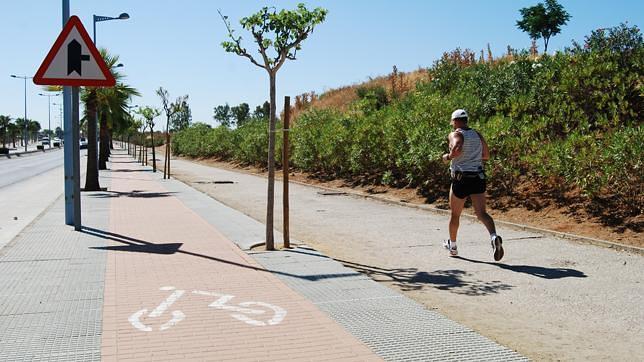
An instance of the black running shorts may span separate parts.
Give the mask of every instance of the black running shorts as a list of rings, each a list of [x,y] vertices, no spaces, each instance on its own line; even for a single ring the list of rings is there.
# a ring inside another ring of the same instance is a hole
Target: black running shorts
[[[463,199],[470,195],[475,194],[480,194],[486,192],[486,180],[479,177],[470,177],[468,178],[464,177],[460,180],[452,180],[452,186],[451,186],[453,194],[458,198]]]

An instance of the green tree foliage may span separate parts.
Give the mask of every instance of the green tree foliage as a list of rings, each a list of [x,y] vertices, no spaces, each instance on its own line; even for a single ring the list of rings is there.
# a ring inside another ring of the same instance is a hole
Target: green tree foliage
[[[561,27],[565,25],[571,17],[561,5],[555,0],[546,0],[545,4],[539,3],[535,6],[519,9],[522,19],[516,22],[516,26],[523,31],[529,34],[532,39],[536,40],[540,38],[544,39],[544,52],[547,52],[548,44],[551,37],[560,33]]]
[[[270,104],[267,100],[261,105],[257,105],[253,113],[253,117],[255,118],[262,119],[269,119],[270,115]]]
[[[430,67],[431,81],[419,83],[415,89],[379,109],[365,107],[364,99],[359,99],[345,111],[312,108],[300,114],[293,124],[291,133],[293,165],[305,171],[319,175],[418,188],[430,201],[448,193],[448,173],[440,157],[446,150],[450,113],[457,108],[466,108],[470,114],[472,127],[482,132],[491,148],[491,160],[485,165],[490,176],[489,189],[490,194],[518,195],[524,186],[562,196],[571,191],[578,192],[592,205],[604,205],[611,200],[625,206],[630,216],[644,212],[644,201],[641,190],[644,177],[644,130],[642,126],[643,97],[641,90],[641,76],[644,72],[644,45],[640,29],[623,24],[617,27],[594,31],[585,41],[553,56],[545,55],[535,60],[525,51],[491,62],[472,62],[469,52],[460,50],[448,54]],[[193,156],[210,156],[260,166],[267,148],[265,126],[254,125],[233,130],[203,130],[203,145],[186,153],[181,153],[194,142],[189,138],[177,135],[175,152]],[[604,207],[608,214],[612,207]]]
[[[363,102],[363,107],[366,111],[373,110],[378,110],[386,106],[389,102],[386,89],[382,86],[366,87],[368,86],[361,86],[356,89],[356,94]]]
[[[187,95],[177,98],[174,102],[170,101],[169,92],[162,87],[160,87],[156,92],[161,99],[162,103],[162,107],[166,115],[166,130],[170,130],[174,120],[179,125],[184,129],[189,124],[191,116],[190,114],[190,110],[187,103],[188,96]],[[186,118],[178,118],[181,116]]]
[[[231,127],[231,120],[234,118],[230,107],[227,102],[225,105],[219,105],[214,108],[213,119],[217,121],[221,125],[225,127]]]
[[[188,96],[185,96],[185,99],[181,100],[180,104],[178,104],[179,111],[175,113],[171,120],[171,129],[174,131],[179,131],[185,129],[191,125],[192,119],[191,110],[189,105],[187,101]]]
[[[8,128],[11,123],[11,117],[9,116],[4,115],[0,115],[0,138],[2,138],[2,142],[3,148],[4,148],[7,142],[8,130]]]
[[[30,120],[28,125],[29,135],[30,139],[34,141],[38,139],[38,134],[41,129],[42,129],[40,124],[39,122],[34,120]]]
[[[25,120],[24,116],[15,120],[15,126],[16,124],[18,130],[20,133],[21,146],[24,146],[25,141],[28,136],[28,129],[30,120]]]
[[[246,103],[242,103],[237,106],[232,107],[231,110],[232,115],[235,120],[236,124],[237,127],[241,126],[249,119],[250,113],[250,109],[248,104]]]

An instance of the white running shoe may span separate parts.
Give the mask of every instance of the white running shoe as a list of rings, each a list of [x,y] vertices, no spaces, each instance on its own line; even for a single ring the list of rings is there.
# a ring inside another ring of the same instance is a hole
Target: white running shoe
[[[454,257],[457,256],[458,256],[457,246],[454,242],[453,244],[450,239],[448,239],[444,241],[444,247],[450,252],[450,256]]]
[[[502,240],[501,236],[496,236],[493,238],[491,242],[493,251],[493,256],[495,261],[499,261],[503,258],[504,254],[504,252],[502,244]]]

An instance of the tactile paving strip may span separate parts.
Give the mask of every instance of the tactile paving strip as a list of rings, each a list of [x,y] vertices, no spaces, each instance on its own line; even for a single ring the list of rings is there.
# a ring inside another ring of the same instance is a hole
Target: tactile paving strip
[[[104,240],[87,233],[73,231],[72,227],[64,226],[64,201],[62,197],[0,251],[0,361],[101,361],[101,347],[103,291],[106,256],[106,250],[97,249],[105,246]],[[109,198],[97,198],[84,194],[83,224],[103,230],[107,225]]]
[[[350,332],[366,344],[383,359],[390,361],[523,361],[528,359],[484,337],[470,329],[455,322],[372,280],[313,250],[306,248],[298,248],[291,251],[251,253],[265,268],[279,272],[275,274],[292,288],[312,301]]]

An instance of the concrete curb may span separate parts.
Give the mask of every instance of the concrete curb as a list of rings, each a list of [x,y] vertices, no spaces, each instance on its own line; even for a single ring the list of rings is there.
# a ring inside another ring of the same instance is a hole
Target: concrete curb
[[[511,228],[517,230],[540,233],[581,243],[594,245],[619,251],[627,252],[640,255],[644,255],[644,248],[616,243],[614,242],[561,232],[520,224],[499,220],[495,220],[496,224]],[[422,210],[442,215],[449,215],[450,211],[445,209],[441,209],[427,205],[415,204],[388,199],[377,195],[372,195],[357,191],[338,189],[325,186],[313,185],[301,181],[289,180],[289,182],[303,186],[312,187],[328,191],[345,193],[350,196],[367,198],[386,203],[401,206]],[[478,219],[474,215],[463,213],[463,217],[473,220]],[[260,177],[267,178],[265,175],[253,172],[243,171],[245,173],[251,174]],[[203,166],[207,166],[191,159],[181,158],[181,159],[198,164]],[[281,181],[281,179],[276,178],[276,180]]]

